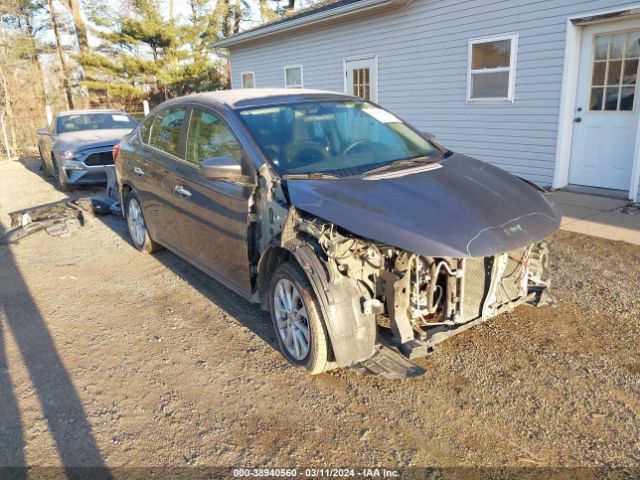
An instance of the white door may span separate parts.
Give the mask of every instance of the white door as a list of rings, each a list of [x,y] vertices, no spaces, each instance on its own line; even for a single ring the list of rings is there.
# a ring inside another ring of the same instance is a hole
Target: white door
[[[374,56],[369,58],[349,59],[345,60],[345,92],[351,95],[357,96],[373,102],[378,102],[377,81],[377,60]]]
[[[581,54],[569,182],[573,184],[621,190],[628,190],[630,186],[638,121],[637,78],[640,49],[640,19],[610,24],[600,24],[584,27]]]

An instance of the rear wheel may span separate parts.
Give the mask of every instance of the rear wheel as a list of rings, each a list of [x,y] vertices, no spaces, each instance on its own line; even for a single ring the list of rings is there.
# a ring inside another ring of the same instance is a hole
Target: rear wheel
[[[295,366],[303,367],[313,375],[322,373],[336,367],[335,363],[330,360],[330,348],[328,335],[315,294],[305,274],[298,265],[290,262],[285,262],[277,268],[271,280],[270,289],[270,306],[272,319],[279,347],[286,359]]]
[[[161,249],[160,245],[153,241],[149,235],[147,227],[144,218],[141,205],[137,196],[133,193],[129,193],[126,198],[125,203],[125,213],[130,236],[133,244],[138,250],[153,253]]]

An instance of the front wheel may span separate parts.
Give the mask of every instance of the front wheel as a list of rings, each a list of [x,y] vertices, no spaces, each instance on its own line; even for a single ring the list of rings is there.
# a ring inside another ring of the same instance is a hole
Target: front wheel
[[[51,156],[51,160],[54,170],[52,176],[56,177],[57,181],[57,186],[59,190],[63,192],[67,192],[70,190],[70,186],[67,183],[61,168],[52,152]]]
[[[334,368],[336,364],[329,359],[331,354],[328,335],[315,294],[305,274],[298,265],[290,262],[285,262],[277,268],[271,280],[269,294],[271,315],[279,347],[282,353],[289,362],[296,366],[304,368],[312,375],[319,374]]]
[[[129,193],[126,198],[125,203],[125,214],[130,235],[133,245],[139,250],[149,253],[153,253],[161,248],[160,245],[153,241],[149,235],[142,210],[139,200],[135,194]]]

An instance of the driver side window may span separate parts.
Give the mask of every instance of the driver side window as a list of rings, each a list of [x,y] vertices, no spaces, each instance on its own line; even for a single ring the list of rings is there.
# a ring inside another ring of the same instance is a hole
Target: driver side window
[[[242,151],[240,145],[228,126],[219,118],[214,114],[198,109],[194,109],[192,113],[188,132],[186,161],[198,166],[203,160],[214,157],[218,157],[227,155],[233,157],[239,164],[241,161]]]

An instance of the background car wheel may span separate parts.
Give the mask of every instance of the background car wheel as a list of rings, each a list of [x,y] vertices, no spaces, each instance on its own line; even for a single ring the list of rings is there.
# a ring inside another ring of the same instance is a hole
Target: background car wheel
[[[277,268],[272,278],[269,291],[271,315],[279,348],[287,360],[294,365],[305,368],[313,375],[322,373],[336,367],[335,362],[330,361],[330,348],[328,335],[316,297],[306,276],[298,265],[290,262],[285,262]]]
[[[137,249],[149,253],[153,253],[161,249],[161,246],[152,240],[149,235],[144,218],[141,205],[136,195],[130,192],[125,199],[125,214],[130,235],[132,242]]]
[[[45,160],[41,150],[39,146],[38,148],[41,162],[41,170],[43,171],[43,175],[47,178],[51,177],[52,175],[49,168],[47,163]]]
[[[66,183],[57,160],[52,152],[51,157],[52,164],[54,169],[53,176],[55,176],[57,180],[57,186],[60,191],[65,192],[70,191],[70,186]]]

